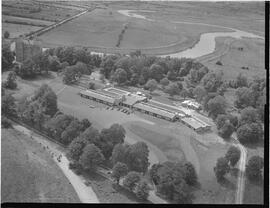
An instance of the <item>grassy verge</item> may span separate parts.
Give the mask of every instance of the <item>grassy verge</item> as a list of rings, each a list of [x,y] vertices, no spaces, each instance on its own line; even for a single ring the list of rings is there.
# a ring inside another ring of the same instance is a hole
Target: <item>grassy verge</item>
[[[48,153],[36,142],[28,137],[12,129],[2,129],[1,136],[2,136],[1,155],[2,170],[1,175],[1,196],[2,202],[35,202],[66,203],[79,203],[80,201],[75,191],[54,161],[50,158]]]

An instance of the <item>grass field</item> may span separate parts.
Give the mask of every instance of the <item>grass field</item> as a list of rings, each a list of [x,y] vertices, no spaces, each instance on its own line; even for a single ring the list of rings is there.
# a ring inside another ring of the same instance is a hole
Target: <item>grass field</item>
[[[59,7],[53,5],[49,5],[49,6],[42,4],[37,3],[39,2],[25,0],[27,1],[10,0],[12,1],[3,1],[2,4],[2,12],[4,15],[17,16],[35,19],[39,19],[44,20],[56,22],[62,19],[64,19],[75,14],[79,13],[80,11],[76,9],[74,9]]]
[[[149,10],[160,11],[157,13],[145,13],[143,14],[150,18],[152,17],[161,20],[187,21],[194,22],[199,22],[224,26],[229,27],[237,28],[241,30],[252,32],[256,34],[264,36],[264,13],[265,11],[263,2],[219,2],[215,3],[211,2],[171,2],[169,3],[160,1],[158,2],[132,2],[111,2],[108,6],[115,9],[131,9],[138,10],[142,9]]]
[[[12,38],[19,37],[21,35],[38,30],[42,28],[42,27],[33,26],[29,25],[16,24],[10,23],[2,23],[2,33],[3,35],[5,31],[8,31],[10,33],[10,37],[8,38]]]
[[[68,179],[64,176],[59,168],[46,151],[38,143],[26,136],[12,129],[2,129],[1,136],[1,191],[1,202],[31,202],[72,203],[80,203],[79,199],[74,189],[69,183]]]
[[[123,15],[112,9],[95,9],[95,10],[65,24],[49,32],[42,35],[41,38],[45,43],[43,44],[58,45],[79,45],[95,47],[100,47],[103,51],[102,47],[108,47],[110,51],[114,47],[115,47],[118,40],[118,36],[126,23],[128,26],[120,45],[120,50],[127,51],[134,49],[142,49],[145,54],[162,54],[170,53],[181,50],[191,46],[196,43],[201,33],[212,31],[224,31],[224,29],[213,28],[208,26],[198,26],[175,24],[164,21],[160,22],[150,22],[146,20],[131,18]]]
[[[222,70],[224,74],[223,78],[226,80],[235,79],[240,72],[245,75],[249,78],[256,75],[261,77],[265,77],[265,73],[266,73],[264,65],[265,64],[264,60],[265,46],[263,40],[254,40],[250,41],[250,39],[242,39],[240,40],[234,40],[230,45],[227,53],[218,58],[202,60],[202,63],[212,70],[216,71],[220,71]],[[216,51],[212,54],[207,57],[214,57],[219,54],[223,54],[220,51],[223,46],[224,41],[229,38],[217,38]],[[222,61],[223,66],[216,65],[216,61]],[[249,68],[249,70],[242,69],[243,66]],[[239,47],[243,47],[243,51],[238,50]]]

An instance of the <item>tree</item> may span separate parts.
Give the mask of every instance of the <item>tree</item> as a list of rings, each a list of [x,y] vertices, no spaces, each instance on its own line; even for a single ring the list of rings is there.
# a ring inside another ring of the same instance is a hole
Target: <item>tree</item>
[[[63,114],[59,114],[50,119],[46,124],[46,128],[48,132],[48,134],[54,138],[59,141],[61,139],[61,135],[64,130],[68,127],[72,120],[74,120],[74,116],[73,118],[72,116]]]
[[[209,115],[214,117],[215,119],[218,115],[219,114],[225,114],[226,106],[226,102],[225,98],[219,95],[213,98],[208,101],[208,105]]]
[[[105,75],[106,76],[104,77],[108,79],[111,72],[111,71],[115,70],[115,66],[114,65],[117,58],[117,57],[113,55],[108,55],[110,56],[105,56],[102,61],[100,65],[101,68],[100,73]]]
[[[1,128],[11,128],[12,126],[11,122],[4,116],[2,116],[1,119]]]
[[[236,98],[235,102],[235,106],[238,108],[244,108],[250,106],[251,106],[255,107],[256,101],[256,95],[253,91],[252,89],[245,87],[241,87],[237,89],[235,93]]]
[[[67,152],[67,156],[73,160],[76,161],[78,161],[82,153],[85,146],[86,146],[87,142],[86,140],[80,137],[75,138],[70,144],[69,144]]]
[[[236,82],[237,88],[242,87],[247,87],[248,85],[247,77],[245,76],[241,73],[240,72],[236,78]]]
[[[129,167],[129,169],[134,171],[141,172],[145,173],[146,172],[149,165],[148,156],[149,158],[149,151],[148,147],[145,142],[138,142],[130,146],[130,148],[128,152],[127,160],[127,164]]]
[[[218,130],[222,128],[223,127],[225,123],[229,121],[228,115],[224,114],[219,114],[216,119],[215,122]]]
[[[17,115],[16,110],[15,101],[14,97],[10,94],[5,94],[3,95],[2,96],[2,103],[1,108],[2,114],[6,116],[10,116],[12,117]]]
[[[130,171],[132,172],[129,172],[123,181],[123,186],[129,190],[131,191],[135,191],[134,190],[137,184],[140,180],[140,176],[141,177],[139,173],[134,171]]]
[[[9,38],[10,34],[8,31],[5,31],[4,34],[4,38],[7,39]]]
[[[229,161],[231,166],[234,167],[239,160],[241,155],[241,154],[240,150],[236,147],[235,146],[231,146],[228,150],[225,156],[225,158]]]
[[[153,79],[152,79],[148,81],[145,85],[146,88],[149,89],[149,90],[151,94],[157,87],[157,81]]]
[[[232,134],[234,131],[234,126],[229,122],[231,121],[226,121],[223,126],[219,129],[218,133],[222,138],[226,139],[230,138]]]
[[[61,136],[60,142],[66,145],[70,144],[70,142],[80,134],[82,127],[80,122],[76,119],[74,119],[74,120],[70,122],[70,123],[65,129],[62,133]]]
[[[246,168],[246,174],[249,180],[254,181],[259,180],[262,176],[262,169],[264,166],[264,161],[262,157],[258,156],[252,156],[249,160],[247,165]]]
[[[214,171],[216,175],[218,181],[219,181],[224,178],[225,174],[226,174],[230,171],[230,167],[228,163],[229,162],[225,157],[222,157],[218,158],[216,165],[214,168]]]
[[[249,123],[255,123],[260,121],[259,117],[258,112],[255,108],[251,107],[248,107],[244,108],[241,112],[240,120],[239,121],[239,125],[241,125]]]
[[[169,95],[173,97],[174,95],[178,95],[180,93],[180,89],[179,89],[177,84],[176,83],[172,83],[170,84],[165,88],[165,92],[169,94]]]
[[[184,164],[185,168],[185,177],[184,177],[187,184],[192,186],[193,185],[197,184],[197,177],[198,179],[196,171],[192,163],[188,162],[187,162]]]
[[[94,171],[95,171],[97,166],[103,163],[104,159],[104,158],[103,154],[102,154],[100,149],[93,144],[87,144],[83,150],[83,152],[79,159],[79,163],[85,170]]]
[[[73,83],[77,81],[80,76],[81,78],[81,73],[76,66],[69,66],[65,68],[63,76],[63,83],[68,85]]]
[[[198,85],[193,91],[193,93],[195,97],[198,102],[201,102],[206,95],[207,95],[207,91],[202,86]]]
[[[13,63],[13,62],[15,59],[14,53],[10,51],[10,49],[8,45],[7,46],[3,46],[2,49],[2,71],[6,71],[10,69],[12,67]]]
[[[53,116],[58,110],[57,101],[57,97],[55,93],[47,84],[43,84],[37,91],[35,91],[33,98],[32,96],[32,101],[36,101],[37,100],[41,105],[44,109],[44,113],[50,116]]]
[[[135,190],[135,193],[138,198],[142,200],[147,200],[148,196],[149,196],[149,192],[150,188],[147,182],[143,180],[141,180]]]
[[[124,84],[127,80],[127,73],[124,69],[120,68],[119,68],[115,71],[113,80],[116,81],[120,86],[120,84]]]
[[[163,77],[163,70],[161,66],[157,64],[152,64],[150,68],[150,76],[151,78],[156,80],[158,83]]]
[[[259,141],[262,138],[263,132],[261,124],[257,123],[252,123],[248,124],[245,124],[241,126],[237,129],[237,136],[239,141],[244,144],[247,143],[255,143]]]
[[[16,77],[16,73],[14,72],[10,72],[8,75],[7,79],[4,84],[5,87],[11,89],[15,89],[17,88]]]
[[[86,118],[82,120],[81,123],[81,127],[82,125],[81,130],[82,132],[86,130],[87,128],[91,127],[92,123],[91,125],[91,122],[87,119]]]
[[[216,92],[219,87],[221,86],[222,82],[222,74],[218,74],[213,72],[209,72],[211,73],[207,73],[204,77],[203,76],[202,83],[204,87],[207,92]]]
[[[120,143],[121,144],[118,144],[114,146],[111,158],[111,160],[114,166],[117,162],[126,163],[127,159],[127,156],[129,145]]]
[[[171,200],[175,203],[191,203],[191,193],[185,179],[187,176],[188,172],[184,164],[180,162],[175,163],[173,162],[166,162],[162,164],[162,166],[157,169],[157,173],[159,178],[158,180],[157,189],[158,193],[164,195],[167,199]]]
[[[126,175],[127,175],[128,171],[128,168],[126,164],[119,162],[118,162],[113,166],[112,177],[112,179],[113,177],[116,181],[118,185],[119,183],[120,178],[121,178]]]
[[[158,173],[158,169],[163,166],[159,163],[158,164],[154,164],[152,165],[150,170],[149,173],[151,179],[156,186],[159,182],[160,180]]]
[[[164,77],[164,78],[160,80],[160,84],[161,84],[164,89],[166,85],[167,86],[169,83],[169,82],[168,78]]]

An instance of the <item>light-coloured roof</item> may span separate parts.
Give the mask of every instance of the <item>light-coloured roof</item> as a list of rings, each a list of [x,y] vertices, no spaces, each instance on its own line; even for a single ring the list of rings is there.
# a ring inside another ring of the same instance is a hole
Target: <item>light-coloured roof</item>
[[[158,108],[162,110],[173,112],[178,114],[180,117],[184,117],[185,116],[185,112],[184,112],[177,107],[176,106],[172,106],[165,104],[155,101],[154,102],[150,100],[148,103],[150,105],[154,107]]]
[[[197,120],[191,117],[188,117],[180,119],[194,128],[194,129],[198,129],[202,127],[203,127]]]
[[[142,103],[138,103],[134,105],[134,107],[150,112],[154,113],[158,115],[162,116],[172,119],[177,115],[175,113],[171,112],[156,108],[150,105]]]
[[[85,91],[81,91],[80,93],[94,98],[108,102],[113,104],[115,102],[115,98],[114,97],[103,94],[102,95],[99,91],[87,90]]]
[[[146,100],[146,97],[138,96],[136,96],[132,94],[128,95],[125,95],[125,99],[124,99],[123,103],[131,106],[140,101],[142,101]]]

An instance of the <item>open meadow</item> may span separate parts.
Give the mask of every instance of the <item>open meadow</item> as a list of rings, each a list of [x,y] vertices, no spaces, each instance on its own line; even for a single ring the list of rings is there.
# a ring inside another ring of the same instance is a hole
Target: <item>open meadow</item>
[[[78,9],[64,8],[65,7],[56,6],[52,4],[51,5],[43,4],[40,3],[35,1],[24,1],[12,0],[10,1],[3,1],[2,4],[2,14],[5,15],[24,17],[33,19],[37,19],[55,22],[59,21],[80,12]]]
[[[2,170],[1,177],[1,202],[34,202],[69,203],[77,203],[80,201],[74,189],[50,156],[37,142],[17,131],[12,129],[1,129],[1,166]]]

